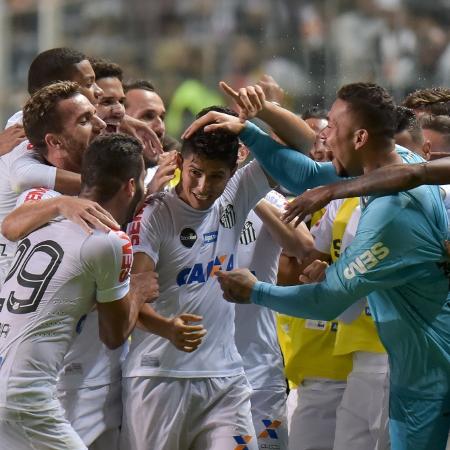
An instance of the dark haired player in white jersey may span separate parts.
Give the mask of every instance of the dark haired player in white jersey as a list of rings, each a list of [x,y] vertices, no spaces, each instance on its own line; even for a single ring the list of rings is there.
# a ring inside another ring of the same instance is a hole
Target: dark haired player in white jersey
[[[88,234],[78,225],[63,219],[58,219],[33,232],[20,242],[12,267],[1,292],[0,383],[0,431],[2,446],[9,449],[24,450],[56,448],[70,450],[87,449],[81,440],[65,419],[55,391],[57,376],[68,348],[78,327],[82,326],[83,318],[94,305],[98,308],[100,337],[111,349],[121,345],[134,327],[141,305],[146,301],[152,300],[158,295],[156,279],[150,274],[136,278],[131,292],[129,288],[129,272],[132,260],[131,242],[124,232],[95,232]],[[132,215],[143,194],[144,166],[141,146],[135,139],[121,135],[100,137],[92,143],[84,158],[81,196],[101,203],[119,223],[125,223]]]

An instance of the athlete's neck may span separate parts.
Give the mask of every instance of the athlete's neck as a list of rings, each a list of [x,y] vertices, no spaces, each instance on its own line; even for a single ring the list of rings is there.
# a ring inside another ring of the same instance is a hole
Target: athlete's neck
[[[128,210],[124,206],[123,200],[120,196],[116,195],[107,201],[102,201],[102,196],[99,191],[95,188],[89,188],[83,187],[79,197],[84,198],[96,202],[103,208],[110,213],[117,222],[121,225],[125,224],[128,218]]]
[[[362,163],[363,163],[363,169],[364,175],[376,169],[394,164],[400,164],[404,161],[402,159],[395,150],[395,142],[393,139],[388,148],[375,145],[371,148],[365,150]]]

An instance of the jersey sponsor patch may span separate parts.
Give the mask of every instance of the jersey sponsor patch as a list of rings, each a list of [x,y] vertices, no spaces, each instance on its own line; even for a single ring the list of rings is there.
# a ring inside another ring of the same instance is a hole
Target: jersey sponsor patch
[[[176,279],[178,286],[187,285],[194,283],[203,283],[213,276],[219,271],[223,270],[230,271],[234,268],[234,254],[224,255],[218,256],[211,260],[205,265],[202,263],[197,263],[190,267],[186,267],[179,272]]]
[[[132,245],[130,239],[127,234],[121,231],[116,232],[120,239],[124,241],[122,245],[122,251],[121,270],[119,276],[119,282],[124,282],[129,276],[131,269],[133,261],[133,252]]]
[[[8,335],[10,330],[10,324],[8,323],[1,323],[0,321],[0,338],[7,338]]]
[[[256,232],[251,221],[246,221],[240,236],[240,243],[244,245],[248,245],[256,240]]]
[[[218,231],[211,231],[213,232],[204,233],[203,236],[203,244],[210,244],[216,242],[217,240],[218,235]]]
[[[24,203],[28,202],[29,201],[34,201],[41,200],[44,195],[50,189],[44,188],[37,188],[29,191],[25,198]]]
[[[262,421],[264,425],[265,429],[258,435],[258,438],[263,438],[278,439],[278,434],[277,436],[276,430],[281,424],[282,422],[278,420],[263,419]]]
[[[233,449],[235,450],[248,450],[248,448],[247,444],[252,440],[252,436],[250,435],[236,435],[238,436],[233,436],[233,437],[235,441],[238,445]]]
[[[144,367],[157,367],[160,365],[159,360],[158,358],[147,354],[148,355],[143,355],[141,358],[141,366]]]
[[[348,264],[344,269],[343,273],[345,278],[349,280],[353,278],[358,274],[363,274],[377,265],[381,261],[388,256],[390,252],[388,247],[386,247],[382,242],[378,242],[369,249],[365,251]]]
[[[180,234],[180,241],[183,246],[187,248],[192,248],[195,243],[197,239],[197,235],[195,231],[191,228],[187,227],[182,230]]]
[[[236,217],[233,205],[229,204],[228,204],[222,214],[220,220],[220,224],[224,227],[230,229],[235,225],[236,221]]]
[[[308,319],[308,320],[305,321],[305,328],[309,329],[322,330],[322,331],[326,329],[327,323],[326,321]]]

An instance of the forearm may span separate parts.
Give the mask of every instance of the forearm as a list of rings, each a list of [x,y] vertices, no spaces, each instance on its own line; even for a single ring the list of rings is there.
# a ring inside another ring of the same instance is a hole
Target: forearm
[[[55,186],[55,191],[68,195],[77,195],[80,193],[81,185],[81,176],[76,173],[60,169],[57,169],[56,173]]]
[[[59,206],[63,197],[49,199],[30,202],[23,204],[11,212],[2,222],[1,231],[6,238],[11,241],[16,241],[24,237],[38,228],[46,224],[59,215]]]
[[[317,163],[313,161],[308,157],[294,150],[288,148],[276,142],[254,125],[248,122],[240,135],[241,140],[248,146],[265,171],[275,180],[292,192],[298,195],[309,188],[338,181],[340,179],[337,175],[332,163]]]
[[[334,292],[327,286],[326,282],[312,284],[292,286],[277,286],[262,282],[257,282],[254,286],[252,291],[251,300],[253,303],[264,306],[281,313],[292,316],[318,320],[333,320],[358,299],[358,298],[343,292]]]
[[[167,339],[169,339],[168,332],[170,320],[159,314],[149,305],[147,304],[140,309],[139,316],[138,324],[139,328],[143,329],[148,332],[158,335]]]
[[[259,118],[269,125],[278,137],[289,146],[305,154],[309,154],[308,153],[315,141],[315,133],[301,118],[288,110],[270,102],[265,102],[265,107],[258,115]]]
[[[360,177],[350,180],[331,184],[326,187],[329,194],[330,200],[378,194],[389,194],[412,189],[423,184],[445,184],[450,182],[450,162],[448,168],[444,169],[431,163],[422,163],[420,164],[398,164],[378,169]]]
[[[255,211],[262,221],[269,232],[272,238],[277,244],[291,255],[296,257],[302,260],[314,247],[314,241],[308,230],[303,225],[296,228],[290,224],[284,224],[280,218],[280,211],[264,199],[256,206]]]

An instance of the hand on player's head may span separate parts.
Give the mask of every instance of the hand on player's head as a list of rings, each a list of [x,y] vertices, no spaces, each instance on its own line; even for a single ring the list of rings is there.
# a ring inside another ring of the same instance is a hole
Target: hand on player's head
[[[211,111],[195,120],[185,131],[182,136],[182,139],[188,139],[197,131],[203,128],[205,132],[213,132],[218,130],[227,132],[235,135],[239,135],[245,126],[238,117],[233,116],[215,111]]]

